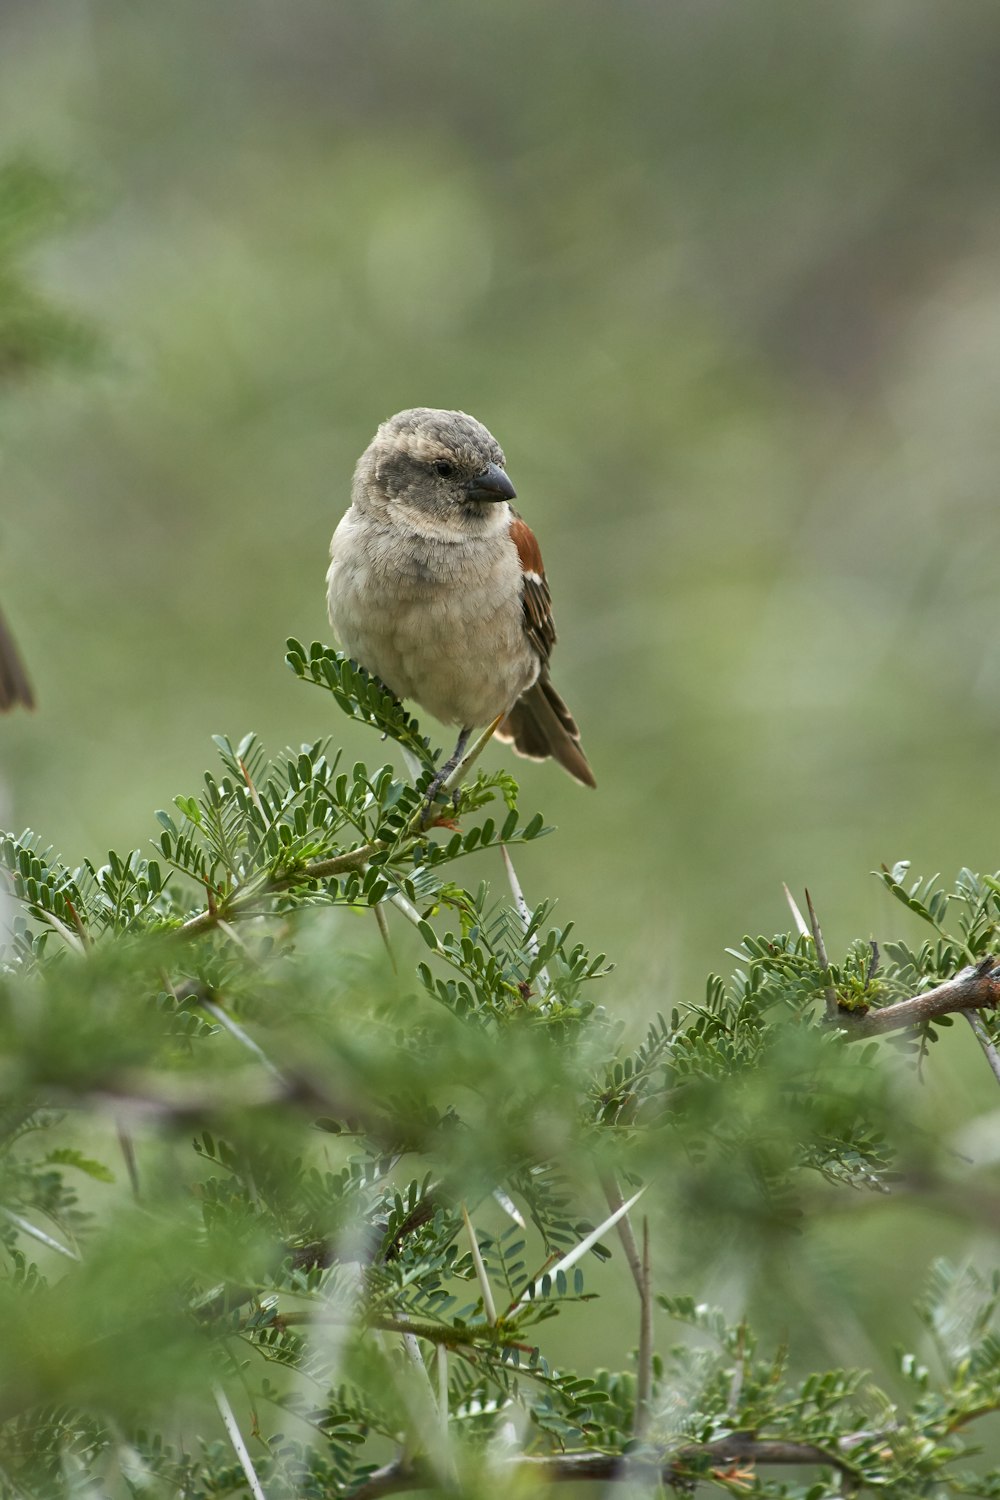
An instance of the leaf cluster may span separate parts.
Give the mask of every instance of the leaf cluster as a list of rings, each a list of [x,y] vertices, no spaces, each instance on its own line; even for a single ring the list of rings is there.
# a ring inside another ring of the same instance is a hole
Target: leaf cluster
[[[644,1191],[649,1224],[683,1223],[695,1243],[748,1248],[798,1234],[805,1215],[834,1194],[883,1192],[919,1169],[926,1181],[942,1169],[931,1131],[921,1149],[892,1048],[851,1041],[852,1017],[929,986],[991,949],[1000,917],[1000,882],[963,871],[953,893],[886,871],[890,890],[935,933],[924,946],[855,944],[834,964],[805,936],[745,937],[729,978],[710,977],[703,998],[653,1019],[637,1042],[595,997],[611,971],[544,902],[530,910],[462,877],[469,857],[492,874],[499,854],[548,834],[541,815],[522,818],[510,776],[481,776],[426,816],[426,789],[439,754],[382,686],[331,650],[289,643],[289,663],[349,714],[390,737],[416,766],[416,783],[387,765],[346,767],[326,742],[268,759],[254,737],[215,740],[220,765],[160,814],[151,847],[68,868],[32,833],[2,836],[0,854],[20,909],[0,980],[0,1049],[6,1106],[0,1121],[0,1292],[6,1333],[0,1368],[0,1493],[50,1495],[89,1485],[108,1493],[221,1495],[246,1488],[245,1463],[219,1426],[217,1392],[236,1410],[266,1495],[364,1496],[381,1464],[475,1494],[501,1463],[611,1459],[657,1465],[677,1482],[771,1494],[771,1480],[723,1463],[727,1443],[793,1443],[815,1451],[813,1480],[782,1492],[817,1496],[844,1482],[908,1494],[905,1484],[950,1485],[965,1423],[1000,1402],[995,1285],[939,1271],[922,1316],[946,1347],[937,1379],[903,1362],[914,1395],[904,1411],[856,1372],[793,1374],[786,1352],[761,1357],[752,1331],[684,1296],[661,1294],[657,1306],[689,1329],[689,1341],[626,1370],[570,1369],[552,1353],[555,1322],[586,1327],[626,1218],[608,1213],[610,1183]]]

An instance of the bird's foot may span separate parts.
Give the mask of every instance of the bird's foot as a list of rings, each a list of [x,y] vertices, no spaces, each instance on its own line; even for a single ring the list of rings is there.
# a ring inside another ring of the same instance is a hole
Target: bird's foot
[[[455,750],[450,758],[435,775],[427,788],[425,804],[421,825],[425,828],[431,826],[433,809],[439,792],[459,764],[466,748],[472,728],[461,731]],[[453,810],[457,812],[459,800],[459,793],[456,787],[452,800]]]

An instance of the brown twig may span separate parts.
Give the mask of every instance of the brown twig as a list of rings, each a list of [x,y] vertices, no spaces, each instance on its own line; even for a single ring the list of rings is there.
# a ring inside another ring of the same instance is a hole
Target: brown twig
[[[996,1079],[1000,1083],[1000,1052],[983,1023],[981,1018],[974,1009],[966,1009],[962,1012],[969,1024],[983,1052]]]
[[[844,1030],[846,1039],[850,1041],[863,1039],[923,1024],[945,1014],[996,1007],[1000,1002],[1000,960],[995,956],[990,956],[974,966],[968,966],[952,979],[923,994],[858,1014],[840,1006],[830,1023]]]
[[[638,1292],[641,1298],[643,1291],[643,1275],[642,1262],[628,1214],[624,1214],[618,1221],[616,1226],[626,1260],[631,1272]],[[609,1209],[613,1212],[620,1210],[625,1202],[616,1178],[612,1173],[602,1175],[601,1184]]]
[[[186,936],[195,936],[216,926],[221,918],[226,919],[257,914],[256,907],[262,899],[304,882],[327,879],[343,874],[363,870],[374,854],[391,846],[382,841],[376,841],[343,854],[305,864],[298,868],[267,879],[243,894],[235,893],[220,907],[208,890],[208,909],[190,918],[175,930]],[[503,718],[502,713],[480,734],[438,789],[447,793],[455,788],[486,747]],[[423,803],[406,826],[402,838],[418,838],[426,832],[425,809]],[[239,762],[252,795],[255,791],[245,767]],[[397,852],[401,840],[397,840],[395,847]]]
[[[434,1345],[455,1349],[474,1349],[485,1344],[489,1349],[510,1348],[530,1356],[535,1347],[532,1343],[512,1337],[510,1332],[489,1324],[457,1328],[384,1315],[358,1313],[356,1309],[347,1309],[342,1312],[326,1307],[276,1314],[260,1326],[283,1328],[287,1327],[328,1325],[340,1327],[372,1329],[401,1334],[424,1340]]]
[[[294,870],[272,877],[241,896],[236,894],[220,908],[209,890],[208,909],[187,920],[176,931],[186,936],[194,936],[215,926],[221,917],[230,919],[251,914],[260,900],[301,883],[329,878],[361,869],[381,846],[374,842],[338,856],[310,862]]]
[[[812,933],[818,960],[825,971],[829,971],[829,961],[822,932],[809,890],[805,888],[805,895]],[[838,1004],[836,992],[832,985],[827,985],[824,991],[826,999],[826,1011],[828,1018],[837,1014]]]
[[[642,1437],[648,1423],[652,1378],[653,1340],[652,1318],[653,1314],[651,1287],[648,1218],[643,1217],[643,1249],[641,1257],[628,1214],[626,1213],[618,1221],[616,1226],[626,1260],[634,1280],[639,1297],[640,1311],[636,1405],[633,1429],[634,1437]],[[609,1207],[614,1213],[622,1208],[624,1201],[617,1179],[610,1173],[602,1176],[601,1185]]]
[[[68,1090],[54,1092],[53,1099],[75,1104],[82,1098],[103,1099],[157,1121],[160,1125],[182,1129],[249,1110],[288,1107],[326,1116],[340,1124],[346,1133],[365,1133],[389,1152],[420,1149],[426,1139],[413,1124],[399,1125],[370,1109],[368,1100],[359,1093],[339,1093],[315,1076],[288,1069],[280,1077],[253,1066],[228,1073],[223,1087],[217,1080],[187,1079],[138,1070],[120,1072],[103,1081],[100,1088],[74,1093]]]
[[[636,1406],[632,1433],[638,1439],[643,1438],[648,1428],[651,1411],[653,1368],[653,1309],[649,1225],[648,1216],[644,1215],[642,1223],[643,1236],[642,1261],[642,1286],[640,1292],[640,1325],[637,1364]]]
[[[377,926],[389,959],[390,964],[394,973],[398,973],[398,968],[391,943],[388,924],[382,903],[378,903],[372,908]]]
[[[140,1182],[137,1159],[133,1137],[119,1115],[116,1121],[116,1129],[118,1141],[129,1179],[133,1195],[138,1200],[141,1196]]]
[[[706,1459],[712,1469],[724,1470],[736,1464],[789,1465],[818,1465],[831,1467],[854,1479],[856,1470],[841,1455],[814,1444],[756,1438],[736,1432],[709,1444],[685,1444],[670,1454],[645,1461],[636,1454],[626,1456],[592,1453],[518,1456],[504,1466],[512,1476],[530,1475],[543,1484],[630,1481],[647,1476],[667,1485],[695,1481],[703,1471]],[[432,1481],[429,1469],[419,1462],[397,1460],[373,1472],[353,1493],[350,1500],[380,1500],[380,1497],[425,1487]]]

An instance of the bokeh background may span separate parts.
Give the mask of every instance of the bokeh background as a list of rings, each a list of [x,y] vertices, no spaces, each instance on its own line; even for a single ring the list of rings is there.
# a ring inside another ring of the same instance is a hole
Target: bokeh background
[[[780,882],[813,889],[833,956],[854,936],[916,934],[868,872],[904,856],[922,873],[997,866],[1000,639],[996,626],[1000,359],[1000,12],[990,0],[839,0],[837,5],[721,0],[476,0],[331,4],[329,0],[176,0],[157,8],[120,0],[4,0],[0,54],[0,136],[5,154],[23,151],[72,175],[75,215],[33,258],[39,286],[93,321],[102,344],[91,366],[9,385],[0,402],[0,597],[30,661],[40,708],[0,724],[0,765],[8,822],[35,827],[73,860],[152,836],[152,809],[197,788],[214,733],[256,731],[273,750],[333,733],[351,760],[382,753],[282,665],[285,636],[329,639],[322,588],[328,538],[347,501],[352,466],[382,417],[412,403],[464,407],[493,429],[546,554],[560,629],[554,677],[578,716],[601,789],[585,793],[553,766],[523,768],[523,802],[560,826],[519,863],[528,898],[556,895],[587,941],[620,962],[605,1000],[630,1016],[694,1000],[742,933],[788,928]],[[931,1251],[968,1242],[915,1209],[858,1234],[858,1220],[830,1229],[815,1266],[855,1264],[857,1325],[886,1316],[882,1286],[860,1268],[884,1260],[915,1285]],[[955,1028],[924,1087],[926,1115],[947,1130],[995,1101],[972,1039]],[[831,1348],[846,1337],[841,1309],[830,1317]]]

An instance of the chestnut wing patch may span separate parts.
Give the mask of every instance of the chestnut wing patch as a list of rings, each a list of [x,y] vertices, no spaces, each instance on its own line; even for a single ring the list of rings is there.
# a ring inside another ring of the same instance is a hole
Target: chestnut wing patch
[[[518,551],[523,573],[522,601],[525,632],[543,663],[547,663],[556,640],[556,634],[551,609],[551,597],[545,575],[540,549],[532,531],[520,517],[515,516],[510,528],[510,535]]]

